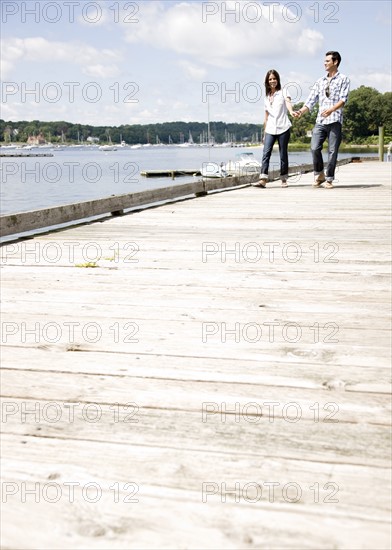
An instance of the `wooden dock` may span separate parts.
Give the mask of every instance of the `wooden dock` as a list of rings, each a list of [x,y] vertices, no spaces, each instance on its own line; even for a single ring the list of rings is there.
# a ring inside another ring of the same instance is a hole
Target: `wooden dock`
[[[311,173],[290,178],[287,190],[274,181],[265,189],[248,186],[169,204],[8,244],[1,247],[2,315],[2,547],[7,550],[42,549],[390,549],[391,532],[390,341],[391,164],[372,162],[339,166],[335,190],[313,189]]]
[[[200,169],[181,169],[177,170],[169,169],[161,169],[157,170],[144,170],[139,173],[145,177],[170,177],[173,179],[179,176],[200,176],[201,174]]]
[[[52,157],[55,156],[51,153],[14,153],[16,154],[8,153],[0,153],[0,157],[19,157],[17,158],[26,157]]]

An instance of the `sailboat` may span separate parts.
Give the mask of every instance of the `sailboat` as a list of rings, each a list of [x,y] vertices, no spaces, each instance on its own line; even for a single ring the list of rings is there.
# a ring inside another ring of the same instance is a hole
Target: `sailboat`
[[[189,138],[187,142],[184,142],[183,140],[183,136],[181,133],[182,141],[179,145],[178,143],[178,147],[184,147],[182,148],[194,146],[195,145],[193,139],[191,132],[190,130],[189,132]]]

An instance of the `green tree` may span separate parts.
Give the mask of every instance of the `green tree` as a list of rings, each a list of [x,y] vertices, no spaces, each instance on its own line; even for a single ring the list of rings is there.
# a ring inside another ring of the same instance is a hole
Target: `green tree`
[[[380,124],[384,125],[385,129],[385,134],[392,137],[392,92],[386,92],[378,99],[379,105],[379,109],[381,114],[380,119]]]
[[[346,140],[351,141],[362,141],[368,137],[377,133],[383,115],[382,94],[372,87],[361,86],[350,92],[349,98],[347,104],[344,109],[344,126],[343,130]]]
[[[311,112],[307,112],[298,119],[292,117],[291,141],[295,141],[305,143],[309,143],[311,138],[307,136],[308,132],[311,131],[315,123],[317,116],[317,105]],[[295,111],[300,109],[305,103],[301,102],[294,105],[293,108]]]

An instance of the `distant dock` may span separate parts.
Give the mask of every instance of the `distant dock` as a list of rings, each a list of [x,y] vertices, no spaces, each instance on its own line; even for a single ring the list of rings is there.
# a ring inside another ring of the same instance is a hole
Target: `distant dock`
[[[200,169],[184,169],[180,170],[164,169],[162,170],[145,170],[140,172],[141,175],[147,177],[172,177],[172,178],[180,176],[186,176],[191,175],[200,176],[201,174]]]
[[[51,153],[36,153],[22,154],[20,153],[16,154],[4,153],[0,153],[0,157],[51,157],[55,156]]]

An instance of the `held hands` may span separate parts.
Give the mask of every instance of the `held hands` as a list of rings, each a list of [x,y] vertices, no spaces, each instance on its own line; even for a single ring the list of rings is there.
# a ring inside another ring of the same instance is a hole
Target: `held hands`
[[[325,118],[329,116],[333,113],[335,109],[332,108],[328,108],[321,113],[321,116]],[[299,119],[304,113],[300,110],[296,111],[295,110],[292,114],[293,117]]]

